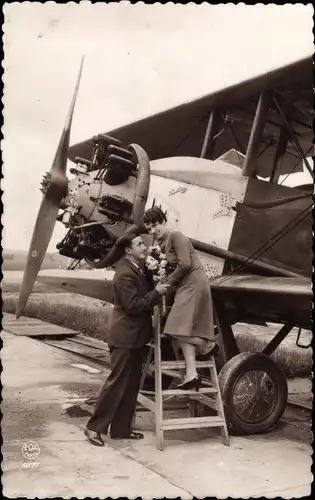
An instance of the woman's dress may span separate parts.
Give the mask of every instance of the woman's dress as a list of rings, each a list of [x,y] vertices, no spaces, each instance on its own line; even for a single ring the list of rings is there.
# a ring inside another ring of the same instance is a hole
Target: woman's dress
[[[164,329],[164,333],[170,335],[188,337],[199,337],[214,341],[213,307],[209,282],[198,255],[191,243],[188,237],[179,231],[171,231],[166,237],[165,242],[162,243],[162,247],[169,263],[177,266],[168,278],[166,282],[176,289],[174,303],[168,316],[166,322]]]

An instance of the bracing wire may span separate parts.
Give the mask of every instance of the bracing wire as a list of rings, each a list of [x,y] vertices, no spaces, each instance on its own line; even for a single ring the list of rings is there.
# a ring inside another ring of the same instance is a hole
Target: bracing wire
[[[177,145],[174,150],[174,154],[184,143],[192,134],[204,119],[205,118],[203,114],[201,117],[194,125],[184,137]]]
[[[299,164],[299,163],[304,160],[300,158],[299,159],[299,160],[290,171],[286,176],[281,182],[280,185],[282,185],[285,180],[290,176]],[[307,151],[305,156],[307,156],[312,149],[313,149],[313,145],[307,150],[309,151]]]
[[[225,281],[232,275],[243,270],[246,266],[252,263],[264,254],[267,250],[273,246],[296,226],[306,218],[307,218],[313,206],[313,203],[307,207],[288,223],[278,232],[264,244],[255,251],[252,255],[247,258],[245,262],[236,267],[232,272],[222,278],[217,284],[217,285],[221,284]]]
[[[311,204],[294,218],[294,219],[287,224],[278,232],[264,244],[255,251],[252,255],[247,258],[245,262],[236,267],[233,271],[224,276],[218,284],[222,283],[232,275],[242,271],[245,267],[256,260],[261,256],[269,249],[274,245],[297,225],[309,215],[307,212],[308,210],[312,209],[313,205]],[[299,163],[300,163],[301,159],[294,165],[294,166],[281,183],[282,184],[287,178],[296,168]],[[307,152],[306,155],[309,153],[312,148],[312,145]],[[306,214],[303,216],[304,212]]]

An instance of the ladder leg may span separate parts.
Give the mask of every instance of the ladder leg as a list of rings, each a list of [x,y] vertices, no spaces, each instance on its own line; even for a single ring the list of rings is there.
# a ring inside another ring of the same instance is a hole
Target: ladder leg
[[[216,398],[216,404],[218,415],[223,419],[224,423],[224,424],[221,428],[221,434],[223,443],[227,446],[231,445],[230,444],[230,440],[228,431],[225,417],[223,404],[222,399],[219,383],[214,357],[212,357],[213,362],[213,366],[210,367],[210,373],[212,382],[217,391]]]
[[[230,440],[228,432],[227,426],[225,423],[224,427],[221,428],[221,432],[222,440],[225,445],[226,446],[230,446]]]
[[[197,412],[196,403],[193,399],[189,399],[187,403],[188,413],[191,417],[197,416]],[[175,340],[173,340],[172,343],[173,350],[175,354],[175,358],[178,362],[179,361],[181,360],[179,343]],[[183,382],[185,373],[185,369],[179,369],[180,376],[181,378],[181,382]]]
[[[154,350],[153,346],[150,345],[146,360],[144,365],[142,374],[140,382],[140,387],[139,392],[141,392],[143,388],[146,377],[148,373],[149,369],[152,359]],[[136,417],[137,409],[135,406],[135,409],[131,425],[134,430],[136,427]]]
[[[174,340],[172,340],[172,345],[175,355],[175,357],[176,361],[180,361],[181,359],[180,351],[180,347],[178,341]],[[180,369],[179,372],[181,377],[181,381],[183,382],[185,374],[185,370],[184,369]]]
[[[188,402],[188,412],[191,417],[200,417],[202,413],[201,411],[201,407],[198,401],[194,400],[195,399],[190,399]]]
[[[140,384],[140,391],[143,389],[144,383],[149,370],[150,365],[152,360],[154,348],[150,344],[149,349],[149,351],[146,359],[142,374]]]
[[[155,376],[155,409],[156,431],[156,445],[158,449],[162,451],[164,448],[163,418],[163,411],[162,388],[162,378],[161,361],[161,357],[160,318],[160,313],[159,308],[155,305],[154,312],[154,333],[155,339],[154,354]]]

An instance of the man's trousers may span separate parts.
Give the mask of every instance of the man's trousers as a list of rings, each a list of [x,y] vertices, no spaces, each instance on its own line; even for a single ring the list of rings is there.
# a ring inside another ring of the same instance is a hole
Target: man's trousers
[[[110,433],[112,437],[128,435],[131,431],[131,425],[135,410],[142,372],[142,366],[146,352],[146,348],[134,349],[126,349],[110,347],[111,368],[111,372],[104,385],[99,397],[96,407],[92,416],[87,423],[87,428],[96,432],[106,434],[110,425]]]

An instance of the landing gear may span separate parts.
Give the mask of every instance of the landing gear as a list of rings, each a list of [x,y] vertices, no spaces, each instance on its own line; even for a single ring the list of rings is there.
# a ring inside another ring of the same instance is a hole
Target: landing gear
[[[84,259],[85,261],[91,268],[96,269],[102,269],[105,267],[103,262],[107,256],[107,254],[105,254],[95,258],[89,257],[85,257]]]
[[[278,423],[284,412],[287,403],[288,393],[287,380],[279,367],[268,355],[260,353],[240,353],[230,359],[223,367],[219,374],[219,379],[226,418],[230,432],[235,434],[248,435],[269,431]]]

